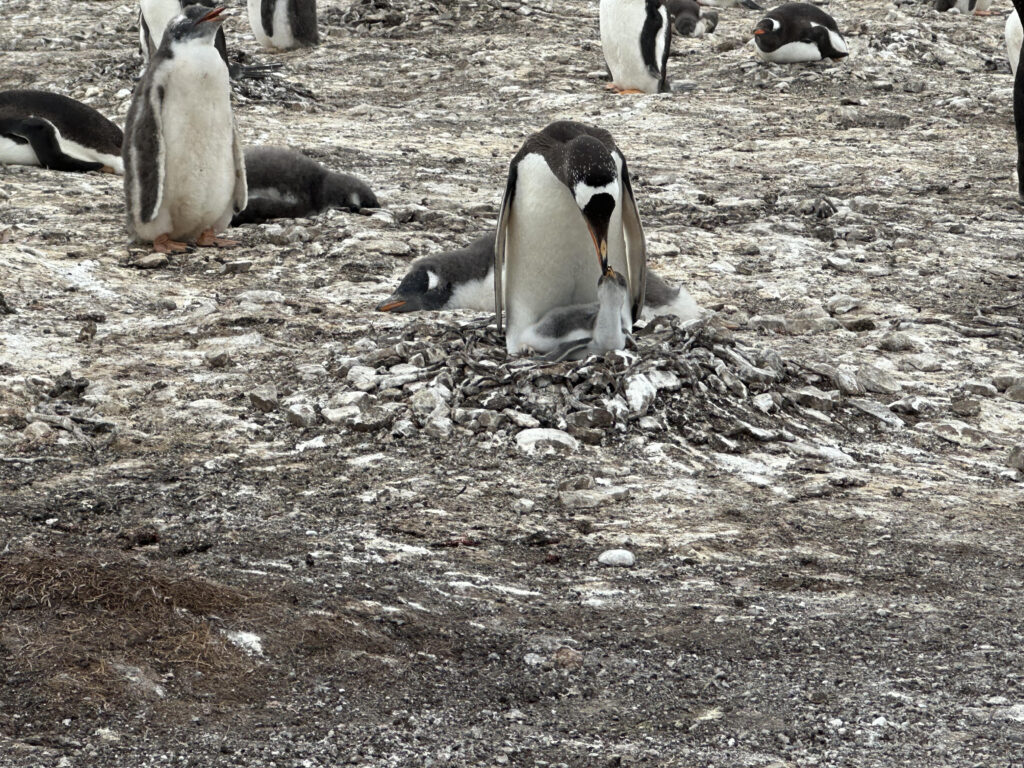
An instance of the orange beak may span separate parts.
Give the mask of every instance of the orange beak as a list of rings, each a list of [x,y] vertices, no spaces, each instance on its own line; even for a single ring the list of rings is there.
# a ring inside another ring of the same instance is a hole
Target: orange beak
[[[758,28],[753,31],[753,34],[756,36],[765,34],[767,30],[760,28]]]
[[[226,10],[226,7],[220,7],[212,9],[198,21],[203,22],[217,20],[220,15]]]
[[[383,312],[389,312],[395,309],[398,309],[406,304],[406,300],[396,300],[383,303],[377,306],[376,310]]]

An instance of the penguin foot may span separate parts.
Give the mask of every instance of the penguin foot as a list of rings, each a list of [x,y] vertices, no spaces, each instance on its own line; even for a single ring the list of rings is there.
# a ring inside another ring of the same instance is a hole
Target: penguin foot
[[[616,92],[619,95],[644,94],[645,92],[641,90],[637,89],[617,89]]]
[[[988,10],[984,11],[980,10],[975,10],[974,13],[975,16],[989,16],[1002,15],[1001,12]]]
[[[113,167],[104,165],[99,170],[104,173],[107,173],[117,175],[117,171]]]
[[[606,85],[604,86],[606,90],[618,91],[619,90],[617,85],[613,83],[609,82],[611,83],[606,83]]]
[[[183,253],[188,252],[189,247],[186,243],[172,240],[168,234],[164,234],[157,237],[153,242],[153,246],[154,252],[166,254],[173,253]]]
[[[202,232],[196,241],[196,245],[200,247],[212,247],[227,248],[239,245],[241,241],[215,237],[212,228]]]

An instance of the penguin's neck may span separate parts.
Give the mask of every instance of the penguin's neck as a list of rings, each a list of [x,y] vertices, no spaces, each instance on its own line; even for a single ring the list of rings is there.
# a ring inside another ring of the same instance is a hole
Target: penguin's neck
[[[602,285],[598,289],[599,297],[598,312],[595,321],[593,336],[593,345],[602,351],[625,348],[626,338],[622,321],[625,293],[617,286],[610,287]]]

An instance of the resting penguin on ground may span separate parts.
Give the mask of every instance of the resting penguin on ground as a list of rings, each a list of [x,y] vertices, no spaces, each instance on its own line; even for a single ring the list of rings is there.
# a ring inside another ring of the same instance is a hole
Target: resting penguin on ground
[[[665,7],[672,21],[675,32],[681,36],[699,37],[714,31],[718,22],[718,14],[713,12],[702,15],[700,5],[694,0],[665,0]]]
[[[135,90],[127,121],[123,154],[125,165],[125,187],[129,232],[135,240],[152,242],[157,252],[180,252],[188,249],[183,240],[202,246],[230,246],[238,243],[218,238],[214,234],[227,226],[233,213],[246,208],[246,183],[244,159],[233,118],[227,67],[212,43],[225,11],[193,4],[169,23],[160,46]]]
[[[806,3],[787,3],[772,10],[757,26],[754,31],[755,50],[761,58],[771,62],[782,63],[811,62],[828,58],[837,59],[848,56],[848,48],[838,30],[838,26],[831,16],[816,6]]]
[[[278,147],[253,147],[244,151],[248,201],[246,207],[232,218],[232,226],[278,218],[298,218],[310,216],[329,208],[342,208],[357,212],[363,208],[378,208],[378,201],[370,188],[354,176],[333,172],[297,151]]]
[[[1024,41],[1024,29],[1017,11],[1013,10],[1008,16],[1004,31],[1008,58],[1012,74],[1016,74],[1020,60],[1022,41]]]
[[[600,0],[600,31],[602,48],[612,79],[606,87],[619,93],[656,93],[668,91],[667,64],[671,41],[671,27],[666,9],[660,0]]]
[[[376,307],[377,311],[400,312],[466,309],[492,312],[494,305],[494,234],[488,234],[478,238],[465,247],[420,258],[413,263],[392,295]],[[646,273],[645,296],[642,318],[651,319],[660,315],[674,315],[685,321],[700,317],[701,310],[684,287],[670,287],[659,275],[648,269]]]
[[[626,160],[607,131],[571,121],[559,121],[530,136],[512,160],[498,222],[495,244],[495,311],[498,330],[503,330],[503,316],[507,307],[506,348],[511,355],[527,351],[526,335],[530,327],[554,308],[596,301],[596,280],[610,266],[626,277],[630,298],[627,321],[636,320],[643,306],[646,266],[646,249],[643,231],[629,179]]]
[[[935,9],[940,12],[953,11],[966,14],[973,11],[975,15],[983,16],[990,15],[995,15],[989,9],[993,0],[935,0]]]
[[[120,174],[124,172],[121,154],[123,137],[121,129],[91,107],[62,95],[38,90],[12,90],[0,92],[0,164],[39,165],[48,169],[62,171],[88,171],[99,170]]]
[[[249,21],[254,35],[262,46],[269,49],[291,49],[304,46],[313,46],[319,44],[319,37],[317,29],[316,0],[247,0]]]

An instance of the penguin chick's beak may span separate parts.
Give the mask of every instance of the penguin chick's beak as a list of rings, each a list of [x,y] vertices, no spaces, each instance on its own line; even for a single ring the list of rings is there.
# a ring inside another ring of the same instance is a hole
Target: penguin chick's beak
[[[406,308],[407,301],[393,296],[383,302],[377,305],[376,310],[382,312],[391,312],[395,311],[399,312],[410,311],[413,309],[412,307]]]
[[[210,21],[219,22],[231,15],[230,12],[225,12],[227,11],[226,7],[219,7],[213,9],[198,20],[197,24]]]

